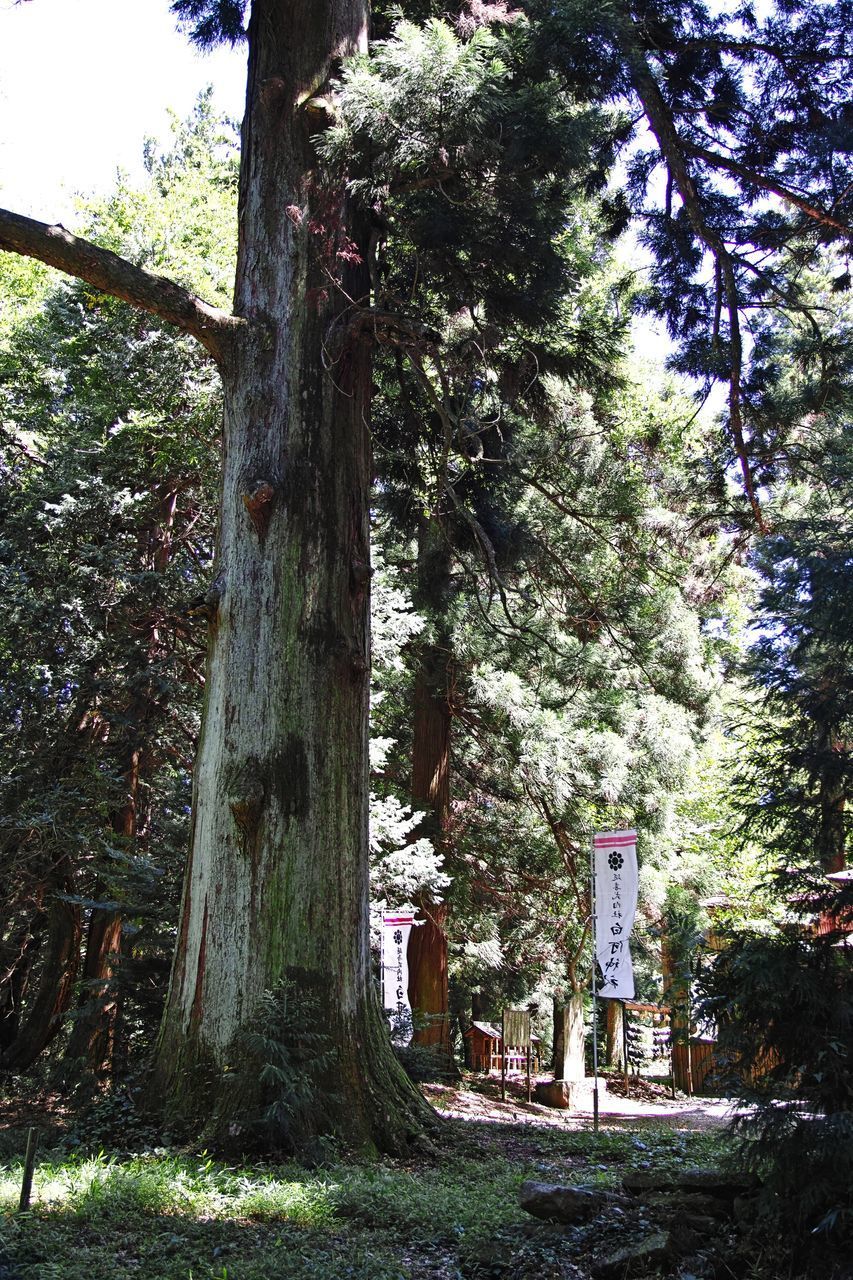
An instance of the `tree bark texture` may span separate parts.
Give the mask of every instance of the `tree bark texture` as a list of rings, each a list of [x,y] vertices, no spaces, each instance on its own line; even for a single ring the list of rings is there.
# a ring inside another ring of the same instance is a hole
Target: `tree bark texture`
[[[555,1079],[575,1082],[583,1080],[585,1076],[585,1055],[584,998],[582,993],[574,993],[559,1010],[555,1009],[555,1030],[554,1071]]]
[[[324,88],[339,59],[366,47],[367,13],[362,0],[254,0],[249,31],[249,76],[242,144],[236,313],[246,321],[222,367],[225,395],[223,487],[203,726],[196,768],[192,843],[184,890],[178,945],[157,1055],[156,1082],[178,1113],[213,1115],[207,1132],[233,1135],[264,1100],[255,1070],[244,1069],[243,1037],[263,993],[287,975],[322,1005],[321,1026],[334,1050],[334,1097],[324,1083],[315,1106],[316,1129],[331,1121],[350,1140],[393,1148],[405,1145],[431,1114],[394,1061],[371,976],[368,927],[367,742],[369,667],[369,333],[346,331],[347,297],[364,299],[369,288],[344,195],[325,186],[317,170],[309,103]]]
[[[439,848],[445,843],[450,822],[450,754],[451,718],[447,693],[448,668],[446,652],[430,645],[422,655],[416,679],[413,712],[412,797],[415,808],[426,810],[427,817],[418,834],[430,836]],[[426,1020],[414,1033],[414,1043],[436,1048],[448,1058],[452,1057],[449,1013],[447,923],[447,904],[422,896],[416,901],[425,924],[412,929],[408,949],[409,977],[409,997],[415,1016]]]
[[[450,561],[448,537],[444,524],[442,500],[439,488],[432,513],[420,522],[418,533],[418,557],[415,605],[436,620],[437,640],[421,646],[414,686],[412,710],[412,777],[411,790],[413,807],[425,813],[416,835],[429,838],[446,859],[449,852],[450,807],[450,774],[452,719],[450,705],[451,652],[444,619],[450,594]],[[447,931],[448,905],[423,895],[415,900],[425,924],[411,930],[408,951],[410,1004],[421,1024],[414,1034],[414,1043],[437,1049],[451,1063]]]
[[[624,1038],[624,1012],[621,1000],[609,999],[605,1001],[606,1017],[605,1062],[610,1068],[625,1069]]]

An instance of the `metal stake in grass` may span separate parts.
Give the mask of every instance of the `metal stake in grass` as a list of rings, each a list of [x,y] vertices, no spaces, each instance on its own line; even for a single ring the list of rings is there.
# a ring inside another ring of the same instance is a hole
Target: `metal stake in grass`
[[[36,1128],[29,1128],[19,1205],[19,1211],[25,1211],[29,1208],[31,1196],[33,1178],[36,1156],[40,1138],[40,1130]]]

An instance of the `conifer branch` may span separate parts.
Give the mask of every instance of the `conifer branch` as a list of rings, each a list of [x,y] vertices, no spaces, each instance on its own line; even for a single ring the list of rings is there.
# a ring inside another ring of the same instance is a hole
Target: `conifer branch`
[[[667,43],[655,39],[653,46],[654,52],[678,55],[685,52],[702,51],[725,53],[735,56],[746,54],[760,54],[773,58],[787,70],[790,64],[795,63],[805,66],[811,63],[820,66],[847,61],[847,53],[835,53],[822,49],[809,53],[799,52],[792,54],[791,49],[772,41],[722,38],[714,36],[707,36],[683,39]]]
[[[797,208],[809,218],[833,229],[850,239],[853,234],[850,225],[838,220],[831,213],[792,190],[773,178],[762,175],[733,159],[714,151],[686,142],[683,147],[692,156],[703,161],[713,167],[721,169],[738,177],[747,184],[776,195],[785,202]]]
[[[227,354],[233,334],[245,321],[210,305],[170,279],[154,275],[112,252],[74,235],[60,225],[49,225],[0,208],[0,249],[33,258],[88,283],[100,291],[155,315],[196,338],[217,362],[222,362]]]
[[[729,417],[735,452],[740,464],[746,494],[759,530],[764,533],[767,528],[757,496],[743,430],[741,381],[742,371],[742,343],[740,330],[738,289],[732,258],[722,238],[707,221],[700,197],[686,159],[690,147],[680,136],[670,109],[640,46],[636,28],[626,7],[619,3],[615,10],[617,39],[627,63],[633,85],[697,238],[712,253],[722,278],[724,295],[729,321]]]

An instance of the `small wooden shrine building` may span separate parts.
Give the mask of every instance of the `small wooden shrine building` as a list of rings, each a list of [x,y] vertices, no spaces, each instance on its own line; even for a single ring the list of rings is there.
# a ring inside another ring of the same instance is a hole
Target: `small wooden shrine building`
[[[503,1047],[501,1030],[488,1023],[475,1021],[464,1034],[467,1064],[469,1069],[488,1073],[492,1071],[501,1072]],[[526,1071],[527,1055],[526,1047],[508,1045],[506,1071],[519,1070]],[[531,1035],[531,1069],[534,1073],[540,1071],[540,1037]]]

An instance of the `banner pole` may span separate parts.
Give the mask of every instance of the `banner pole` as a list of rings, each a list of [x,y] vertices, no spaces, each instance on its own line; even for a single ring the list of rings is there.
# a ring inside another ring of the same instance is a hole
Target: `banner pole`
[[[597,951],[596,922],[595,861],[595,840],[593,835],[591,841],[590,862],[592,961],[591,972],[593,1030],[593,1061],[594,1077],[593,1100],[593,1125],[594,1133],[598,1133],[599,1127],[598,1051],[598,1003],[596,973]]]

